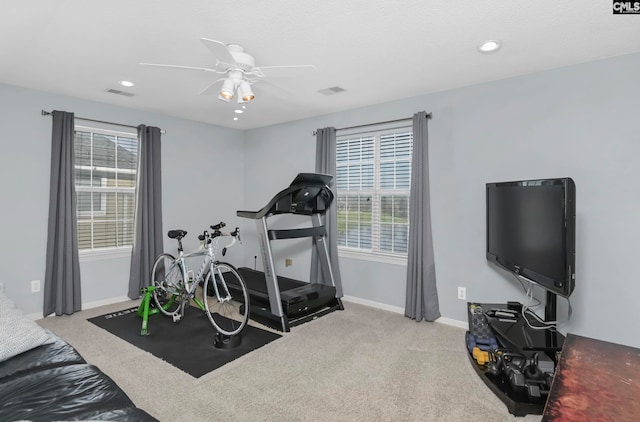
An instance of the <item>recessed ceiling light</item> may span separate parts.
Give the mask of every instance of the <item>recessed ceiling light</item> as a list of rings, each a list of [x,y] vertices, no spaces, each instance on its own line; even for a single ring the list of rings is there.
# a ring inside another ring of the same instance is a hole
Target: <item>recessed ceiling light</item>
[[[119,80],[119,84],[125,87],[132,87],[136,85],[133,82],[125,80],[121,80],[120,82]]]
[[[233,120],[236,121],[238,120],[238,117],[236,116],[234,116]]]
[[[489,53],[496,52],[499,48],[500,50],[501,45],[500,41],[496,40],[489,40],[480,44],[478,48],[481,53]]]
[[[240,109],[236,109],[235,108],[234,113],[238,114],[242,114],[244,111]]]

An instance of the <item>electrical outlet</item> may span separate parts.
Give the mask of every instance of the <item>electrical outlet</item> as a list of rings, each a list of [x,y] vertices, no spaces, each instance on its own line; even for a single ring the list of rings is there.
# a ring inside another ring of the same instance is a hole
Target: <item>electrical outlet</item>
[[[464,287],[458,287],[458,299],[462,300],[466,300],[466,288]]]
[[[40,280],[32,280],[31,283],[31,292],[34,293],[40,292],[41,289],[40,284]]]

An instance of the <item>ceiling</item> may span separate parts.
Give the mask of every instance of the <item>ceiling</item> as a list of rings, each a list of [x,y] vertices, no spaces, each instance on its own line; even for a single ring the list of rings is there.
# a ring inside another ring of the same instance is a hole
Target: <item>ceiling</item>
[[[402,0],[284,0],[276,1],[254,0],[120,0],[98,1],[76,0],[3,1],[0,17],[0,82],[18,86],[229,127],[249,129],[561,67],[640,51],[640,15],[612,15],[612,2],[597,0]],[[214,67],[215,59],[199,38],[240,44],[254,57],[257,66],[313,64],[315,69],[298,70],[287,77],[268,77],[252,86],[256,97],[237,121],[233,121],[235,102],[226,103],[217,99],[217,91],[202,96],[198,93],[220,76],[213,73],[142,66],[141,61],[202,67]],[[487,39],[500,39],[503,48],[492,54],[479,54],[477,46]],[[325,96],[318,91],[338,86],[346,91]],[[130,80],[137,84],[130,89],[118,85],[119,80]],[[134,94],[129,96],[107,93],[110,88]]]

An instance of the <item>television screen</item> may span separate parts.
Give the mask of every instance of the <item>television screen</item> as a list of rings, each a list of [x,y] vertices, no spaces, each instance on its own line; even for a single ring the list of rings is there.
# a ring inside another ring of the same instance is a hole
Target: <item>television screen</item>
[[[486,209],[487,239],[486,247],[487,259],[512,272],[541,286],[551,292],[567,298],[573,291],[575,282],[575,184],[571,178],[549,179],[491,183],[486,183]]]

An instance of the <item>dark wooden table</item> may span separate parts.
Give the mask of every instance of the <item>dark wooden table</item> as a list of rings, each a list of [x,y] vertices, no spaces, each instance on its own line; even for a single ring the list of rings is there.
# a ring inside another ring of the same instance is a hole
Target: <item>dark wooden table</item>
[[[571,334],[567,334],[543,414],[542,422],[568,422],[607,421],[618,422],[631,421],[635,422],[640,421],[640,349]]]

